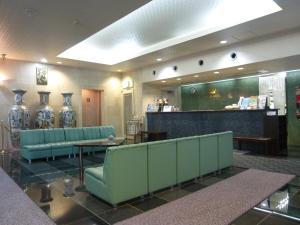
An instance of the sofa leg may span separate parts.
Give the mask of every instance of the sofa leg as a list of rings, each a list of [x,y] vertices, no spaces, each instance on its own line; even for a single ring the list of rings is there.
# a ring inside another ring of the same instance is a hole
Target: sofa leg
[[[55,156],[53,156],[52,159],[55,160]]]
[[[116,210],[118,206],[117,204],[114,204],[112,205],[114,210]]]
[[[47,156],[46,159],[47,163],[49,160],[49,158]]]
[[[74,158],[76,158],[76,153],[74,153]]]
[[[203,181],[203,176],[200,176],[199,181],[200,185]]]
[[[194,182],[197,183],[198,182],[198,178],[194,178]]]
[[[145,199],[144,195],[140,196],[141,201],[144,201]]]
[[[29,162],[27,163],[31,164],[32,163],[31,159],[27,161]]]
[[[218,169],[218,171],[219,176],[222,172],[221,168],[219,171]]]
[[[71,154],[69,154],[68,156],[69,160],[71,158]]]

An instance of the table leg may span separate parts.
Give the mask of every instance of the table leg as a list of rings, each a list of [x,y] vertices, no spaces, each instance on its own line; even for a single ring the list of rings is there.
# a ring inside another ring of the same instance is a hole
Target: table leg
[[[80,147],[79,150],[79,187],[78,185],[75,189],[77,192],[81,192],[86,191],[84,184],[84,175],[83,160],[83,156],[82,158],[83,152],[83,147]]]

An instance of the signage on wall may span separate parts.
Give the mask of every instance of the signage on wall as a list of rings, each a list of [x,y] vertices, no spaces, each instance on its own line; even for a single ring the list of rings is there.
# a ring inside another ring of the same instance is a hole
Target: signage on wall
[[[297,119],[299,119],[300,121],[300,87],[299,85],[296,89],[296,115]]]

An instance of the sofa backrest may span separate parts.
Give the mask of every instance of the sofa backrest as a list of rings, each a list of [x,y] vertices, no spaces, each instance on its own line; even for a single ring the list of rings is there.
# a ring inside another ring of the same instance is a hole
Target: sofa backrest
[[[199,136],[200,140],[200,176],[213,172],[217,171],[218,169],[218,134],[209,134],[207,135],[203,135]]]
[[[199,163],[200,155],[200,140],[198,136],[192,136],[194,137],[190,137],[178,138],[176,139],[177,143],[177,182],[180,183],[194,178],[199,176],[200,166],[200,161]]]
[[[89,140],[95,139],[99,139],[101,138],[100,131],[100,127],[83,127],[84,139]]]
[[[21,147],[25,146],[26,145],[32,145],[43,144],[45,143],[45,139],[43,129],[38,129],[34,130],[22,130],[20,134],[20,143]]]
[[[218,134],[218,163],[219,169],[222,169],[233,165],[233,135],[232,131],[227,131],[229,132],[223,132]]]
[[[171,140],[157,141],[148,143],[148,186],[149,192],[153,192],[160,189],[170,186],[175,185],[177,180],[176,175],[177,174],[176,169],[176,139],[169,139]]]
[[[77,141],[84,140],[83,129],[81,128],[64,128],[66,141]]]
[[[104,179],[110,187],[114,189],[112,192],[114,196],[111,196],[114,200],[121,201],[136,197],[137,196],[143,195],[148,192],[147,181],[147,144],[134,144],[130,145],[126,145],[114,147],[107,148],[104,164]],[[124,195],[128,199],[122,199]]]
[[[65,140],[65,133],[63,128],[57,128],[53,129],[45,129],[44,131],[45,139],[45,143],[53,143],[64,142]]]
[[[100,128],[100,132],[101,138],[107,138],[111,135],[115,137],[116,137],[115,129],[111,126],[101,126]]]

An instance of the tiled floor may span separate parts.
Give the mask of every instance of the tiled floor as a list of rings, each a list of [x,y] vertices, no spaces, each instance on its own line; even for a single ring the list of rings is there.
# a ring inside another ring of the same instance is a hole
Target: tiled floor
[[[20,186],[37,205],[51,218],[59,225],[95,225],[112,224],[142,213],[199,190],[241,172],[246,169],[235,167],[225,170],[220,174],[212,174],[204,177],[200,180],[194,180],[175,187],[162,190],[144,198],[137,198],[121,204],[116,210],[111,206],[86,192],[78,192],[74,191],[74,195],[70,197],[64,197],[66,187],[65,185],[66,179],[71,179],[73,183],[73,190],[78,184],[78,159],[62,157],[54,161],[47,162],[43,160],[35,161],[30,165],[25,161],[18,159],[18,154],[12,156],[6,155],[1,158],[0,163],[8,173]],[[237,219],[231,224],[238,225],[244,225],[248,224],[255,225],[277,225],[275,224],[285,225],[300,224],[300,222],[274,214],[277,213],[300,218],[300,178],[296,178],[285,187],[279,190],[256,207],[265,210],[264,212],[253,209],[248,212]],[[96,166],[102,164],[104,160],[104,154],[84,155],[84,166]],[[41,202],[42,199],[50,200],[47,202]]]

